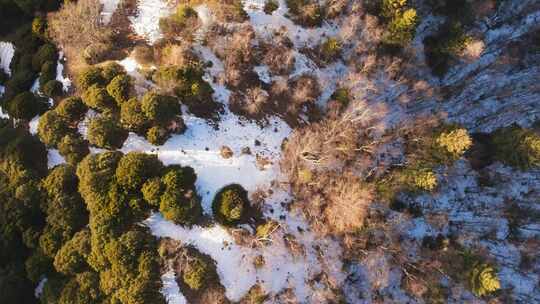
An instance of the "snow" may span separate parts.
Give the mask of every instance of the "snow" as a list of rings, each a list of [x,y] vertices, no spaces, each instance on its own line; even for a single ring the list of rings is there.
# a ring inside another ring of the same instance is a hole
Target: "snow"
[[[102,5],[102,11],[101,13],[102,17],[102,21],[105,25],[106,24],[110,23],[112,17],[118,6],[120,2],[120,0],[100,0],[100,1]]]
[[[40,116],[35,116],[29,123],[29,132],[34,135],[36,135],[38,131],[38,128]]]
[[[286,15],[289,12],[284,0],[279,0],[279,7],[271,16],[263,12],[265,0],[248,0],[243,2],[245,10],[249,16],[253,27],[258,36],[265,38],[270,38],[273,32],[285,28],[288,36],[296,47],[313,46],[319,44],[324,37],[335,36],[339,33],[339,27],[335,24],[324,21],[321,27],[313,28],[304,28],[293,23]]]
[[[47,278],[45,277],[43,277],[40,281],[35,289],[34,294],[35,297],[38,298],[40,297],[43,291],[44,286],[47,281]]]
[[[72,83],[70,79],[66,77],[64,77],[64,63],[63,65],[64,54],[61,50],[59,53],[59,58],[57,63],[56,74],[56,80],[61,82],[63,86],[63,92],[67,92],[71,86]]]
[[[204,210],[210,212],[210,204],[214,194],[225,185],[232,183],[240,183],[250,192],[254,191],[259,187],[267,186],[278,176],[279,170],[277,162],[280,156],[280,147],[283,140],[290,134],[291,130],[283,121],[276,119],[271,119],[269,125],[262,128],[254,123],[243,122],[235,115],[228,113],[221,121],[217,130],[208,124],[205,120],[189,115],[184,115],[184,119],[187,126],[186,132],[181,135],[175,135],[162,146],[154,146],[150,144],[143,138],[132,133],[129,136],[121,150],[126,153],[130,151],[138,151],[157,154],[158,158],[165,164],[179,164],[193,167],[198,175],[197,184],[198,192],[202,195]],[[258,168],[256,162],[256,155],[270,159],[273,164],[265,166],[263,171]],[[233,157],[227,159],[221,158],[220,151],[221,146],[228,146],[234,153]],[[252,155],[241,155],[241,149],[249,146]],[[260,142],[259,146],[255,145],[255,140]]]
[[[6,42],[0,41],[0,69],[2,70],[9,75],[11,75],[10,65],[13,57],[15,53],[15,48],[13,44],[9,42]]]
[[[151,44],[152,44],[162,37],[159,27],[159,19],[168,16],[172,11],[167,1],[159,0],[140,0],[138,3],[137,17],[129,17],[132,24],[132,27],[136,34],[146,39]]]
[[[226,288],[226,297],[233,301],[238,301],[245,295],[254,284],[259,283],[268,293],[275,294],[286,288],[292,288],[296,296],[303,301],[312,302],[317,292],[310,286],[310,282],[324,267],[328,267],[328,274],[331,279],[341,282],[345,279],[341,271],[342,265],[339,259],[340,250],[336,243],[328,240],[321,241],[314,238],[310,232],[299,234],[297,227],[307,228],[300,217],[288,213],[289,219],[280,223],[285,231],[295,236],[298,242],[304,246],[305,255],[295,255],[290,252],[282,238],[275,237],[270,245],[249,246],[245,247],[236,244],[228,230],[218,224],[208,227],[194,226],[190,228],[179,226],[164,219],[159,213],[155,213],[143,222],[150,228],[152,234],[158,237],[167,237],[192,245],[202,252],[211,256],[216,262],[217,270],[221,284]],[[288,197],[288,193],[277,191],[267,202],[279,209],[279,202]],[[265,262],[265,266],[259,269],[255,268],[253,261],[259,255],[263,255]],[[316,247],[320,247],[324,257],[328,263],[322,265],[320,261],[320,253],[315,250]]]
[[[187,301],[181,292],[175,278],[175,274],[173,270],[170,270],[165,273],[161,277],[163,285],[161,291],[165,298],[168,304],[187,304]]]
[[[49,169],[54,167],[57,165],[61,164],[66,163],[66,162],[63,156],[62,157],[57,149],[49,149],[48,152],[48,167]]]

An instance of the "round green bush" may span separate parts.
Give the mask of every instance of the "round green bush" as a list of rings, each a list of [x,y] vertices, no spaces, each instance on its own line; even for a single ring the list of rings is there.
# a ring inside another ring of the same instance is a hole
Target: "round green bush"
[[[263,11],[267,14],[271,15],[273,12],[279,8],[279,3],[275,0],[270,0],[266,1],[264,6]]]
[[[73,166],[66,164],[60,164],[62,165],[55,166],[43,180],[41,184],[44,190],[46,191],[50,198],[53,198],[61,195],[64,193],[75,193],[77,190],[78,181],[75,173],[75,169]]]
[[[148,179],[143,185],[141,189],[143,196],[147,203],[152,206],[159,207],[161,195],[162,195],[165,189],[165,188],[159,177],[153,177],[155,178]]]
[[[38,135],[40,139],[43,143],[49,147],[55,147],[59,143],[62,138],[70,132],[68,125],[68,121],[64,118],[56,113],[56,112],[51,110],[47,112],[41,116],[38,125]]]
[[[149,124],[149,121],[142,111],[141,107],[141,103],[135,97],[126,102],[121,105],[120,117],[120,121],[123,127],[128,130],[138,133],[143,132]]]
[[[162,165],[156,155],[136,152],[130,152],[121,158],[116,171],[116,179],[119,184],[125,188],[131,190],[139,190],[145,182],[149,179],[157,176],[162,169]]]
[[[157,126],[154,126],[149,129],[148,130],[146,134],[146,138],[151,144],[156,145],[162,145],[168,140],[170,136],[169,132],[165,129],[161,127]]]
[[[60,102],[55,109],[57,113],[68,121],[73,122],[81,120],[87,111],[87,106],[83,103],[81,98],[77,97],[68,97]]]
[[[164,171],[165,172],[161,179],[163,183],[167,189],[193,189],[197,177],[193,168],[189,167],[183,167],[179,165],[171,165],[166,167]]]
[[[108,93],[116,102],[119,106],[128,100],[130,92],[132,86],[131,83],[131,77],[125,74],[120,74],[112,79],[110,83],[106,87]]]
[[[55,62],[58,60],[58,56],[57,51],[55,46],[51,44],[43,44],[33,56],[32,61],[32,66],[35,72],[36,71],[40,71],[42,66],[48,61]]]
[[[111,108],[115,106],[113,98],[109,95],[105,89],[97,85],[93,85],[87,89],[81,96],[84,104],[91,108],[101,111],[103,111]]]
[[[49,106],[48,102],[46,98],[39,97],[30,92],[24,92],[19,94],[8,103],[8,113],[11,117],[19,119],[24,119],[29,120],[47,110]]]
[[[183,270],[183,274],[182,278],[184,283],[192,290],[199,290],[210,283],[215,280],[216,276],[215,270],[209,262],[198,256],[190,257],[186,264],[186,269]]]
[[[214,215],[217,221],[225,225],[234,225],[242,223],[246,221],[246,212],[249,206],[249,202],[246,190],[239,184],[233,184],[226,186],[219,191],[214,198],[212,205]]]
[[[141,102],[141,106],[142,110],[148,119],[152,120],[161,125],[165,125],[171,121],[174,117],[181,114],[181,110],[180,105],[177,99],[173,97],[169,96],[160,95],[154,92],[147,92],[144,96]]]
[[[13,97],[20,93],[30,90],[34,82],[36,76],[37,76],[35,72],[30,69],[24,69],[20,70],[16,70],[13,74],[11,78],[7,81],[5,85],[6,91],[3,97],[6,99],[12,98]]]
[[[52,61],[46,61],[42,66],[40,71],[39,82],[40,86],[42,86],[48,82],[55,79],[56,77],[56,63]]]
[[[169,220],[181,225],[192,225],[196,223],[202,215],[202,208],[200,202],[200,200],[194,192],[190,190],[186,192],[180,189],[167,188],[163,195],[161,196],[159,209],[165,219]]]
[[[532,130],[522,128],[516,125],[513,125],[508,127],[500,129],[494,132],[492,142],[495,153],[495,158],[504,163],[524,170],[540,166],[540,136]]]
[[[109,83],[116,77],[122,75],[126,76],[126,72],[123,66],[122,66],[116,62],[108,62],[102,66],[102,75],[105,81],[105,83]]]
[[[65,158],[66,162],[70,164],[75,165],[81,161],[85,156],[89,154],[88,142],[78,135],[72,134],[68,134],[62,138],[58,145],[58,149],[60,154]]]
[[[120,148],[127,137],[127,132],[121,128],[111,117],[105,116],[97,116],[90,120],[88,127],[88,139],[91,144],[101,148],[112,149],[116,149]]]
[[[80,90],[84,91],[94,85],[103,86],[107,83],[102,75],[102,68],[95,66],[89,66],[78,75],[77,79],[77,83]]]
[[[40,89],[43,94],[48,97],[53,98],[60,96],[63,94],[63,84],[59,81],[55,80],[51,80],[43,85]]]

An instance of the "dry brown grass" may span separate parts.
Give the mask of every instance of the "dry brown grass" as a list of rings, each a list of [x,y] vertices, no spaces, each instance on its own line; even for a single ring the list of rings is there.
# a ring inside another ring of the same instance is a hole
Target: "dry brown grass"
[[[52,38],[64,51],[69,59],[70,67],[76,71],[83,67],[88,63],[96,63],[103,60],[111,48],[112,31],[101,24],[101,17],[100,15],[101,5],[99,1],[89,0],[82,0],[75,2],[66,2],[59,11],[49,15],[49,33]]]
[[[265,115],[263,111],[269,100],[269,95],[266,91],[259,87],[255,87],[253,88],[248,88],[245,92],[239,91],[234,91],[231,95],[229,104],[231,111],[251,118],[260,119]]]
[[[199,62],[198,58],[188,44],[171,42],[163,42],[155,46],[154,53],[156,62],[158,62],[160,66],[177,66],[182,67],[196,64]]]

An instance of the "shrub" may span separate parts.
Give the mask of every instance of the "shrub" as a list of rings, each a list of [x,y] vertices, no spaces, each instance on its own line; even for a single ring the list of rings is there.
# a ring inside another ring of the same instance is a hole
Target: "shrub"
[[[104,79],[105,83],[109,83],[115,78],[122,75],[127,76],[126,72],[123,66],[122,66],[116,62],[112,61],[107,63],[102,66],[101,72]]]
[[[147,180],[143,185],[141,189],[143,196],[147,203],[152,206],[159,207],[160,202],[160,198],[163,193],[165,188],[159,177],[155,177]]]
[[[426,169],[419,169],[417,170],[413,170],[407,173],[407,177],[409,186],[412,190],[429,191],[433,191],[437,186],[438,182],[437,177],[433,171]]]
[[[115,149],[120,148],[127,137],[128,133],[118,126],[118,125],[111,117],[103,116],[98,116],[90,120],[88,127],[88,139],[91,144],[102,148],[111,149]]]
[[[45,85],[46,83],[55,79],[56,77],[56,62],[51,61],[47,61],[41,66],[39,79],[39,83],[41,87]]]
[[[528,129],[524,129],[514,124],[513,126],[502,128],[494,132],[492,142],[496,159],[506,164],[519,168],[523,170],[540,166],[540,136],[533,131]]]
[[[50,98],[54,98],[62,95],[63,93],[63,84],[59,81],[55,80],[51,80],[43,85],[40,89],[42,93],[46,96]]]
[[[9,78],[9,75],[2,70],[0,70],[0,85],[4,85]]]
[[[83,230],[76,233],[71,240],[67,241],[60,249],[57,253],[54,259],[54,266],[58,272],[68,275],[73,275],[82,272],[88,268],[86,261],[91,249],[90,238],[90,232],[87,230]]]
[[[449,126],[443,130],[435,137],[435,141],[436,149],[447,155],[449,159],[450,158],[454,160],[462,156],[472,145],[472,141],[466,129],[455,126]]]
[[[102,68],[95,66],[90,66],[81,72],[80,72],[77,78],[77,83],[80,90],[84,91],[94,85],[102,86],[106,84],[106,80],[104,78],[102,74]]]
[[[446,73],[450,66],[453,57],[457,56],[465,50],[467,46],[471,41],[471,37],[465,33],[461,24],[459,23],[445,23],[435,35],[429,36],[424,39],[426,61],[435,75],[442,76]]]
[[[36,283],[45,275],[49,274],[53,270],[51,266],[51,259],[40,252],[36,251],[25,261],[25,265],[27,276],[32,282]]]
[[[85,156],[89,154],[88,142],[79,136],[74,134],[68,134],[62,138],[62,139],[58,144],[58,149],[60,154],[65,158],[66,162],[70,164],[75,165],[81,161]]]
[[[196,223],[202,215],[202,208],[200,204],[200,200],[194,191],[190,190],[184,192],[182,188],[167,188],[163,195],[161,196],[159,209],[165,219],[169,220],[182,225],[192,225]]]
[[[389,23],[387,31],[383,39],[384,42],[388,44],[393,45],[403,46],[409,43],[413,38],[415,33],[416,27],[419,22],[417,15],[416,9],[411,8],[406,10],[401,13],[396,13]]]
[[[80,97],[68,97],[60,102],[55,109],[56,113],[68,121],[75,122],[81,120],[86,112],[87,112],[87,108]]]
[[[328,62],[335,60],[340,56],[342,48],[342,43],[337,39],[331,37],[327,39],[321,44],[320,49],[321,55],[323,59],[324,60]]]
[[[190,40],[193,33],[196,29],[198,24],[198,17],[197,13],[194,9],[189,6],[185,5],[179,5],[177,8],[175,13],[168,17],[162,18],[159,21],[159,27],[166,37],[170,37],[181,36],[186,39]]]
[[[197,177],[193,168],[189,167],[182,167],[178,165],[173,165],[165,168],[164,174],[162,177],[162,181],[167,189],[193,189]]]
[[[158,124],[162,125],[166,125],[176,116],[181,114],[181,109],[177,99],[173,97],[169,96],[160,95],[154,92],[147,92],[144,96],[141,102],[141,108],[147,118],[154,121]]]
[[[133,98],[126,102],[121,105],[120,117],[120,121],[123,127],[128,130],[139,133],[144,131],[148,125],[150,121],[142,110],[141,102],[135,98]]]
[[[105,195],[111,182],[115,175],[116,167],[122,155],[120,152],[104,152],[106,153],[94,154],[89,154],[81,161],[77,167],[77,175],[79,179],[79,191],[89,206],[89,211],[91,206],[93,194],[98,194]]]
[[[5,83],[6,91],[4,96],[5,100],[11,98],[18,94],[29,90],[32,86],[34,82],[36,74],[31,70],[24,69],[15,71],[10,79]]]
[[[170,135],[167,131],[167,130],[159,126],[154,126],[149,129],[148,130],[146,134],[146,138],[151,144],[156,145],[162,145],[167,141],[170,136]]]
[[[7,110],[9,115],[14,118],[20,119],[24,119],[29,120],[38,115],[46,111],[49,105],[47,99],[35,96],[33,93],[28,92],[24,92],[19,94],[9,102]]]
[[[249,205],[249,201],[247,195],[247,191],[243,189],[243,187],[237,184],[231,184],[221,189],[216,195],[212,203],[212,207],[215,218],[221,223],[227,225],[235,225],[246,221],[246,212]]]
[[[334,100],[338,101],[341,105],[345,107],[348,106],[348,105],[350,101],[350,94],[349,89],[343,87],[339,87],[341,88],[336,89],[332,95],[331,94],[331,99]]]
[[[271,15],[273,12],[279,8],[279,4],[277,1],[273,0],[269,0],[267,1],[266,1],[264,6],[263,11],[267,14]]]
[[[161,170],[162,163],[158,160],[156,155],[134,152],[130,152],[121,158],[116,171],[116,179],[118,183],[126,189],[131,190],[139,190],[145,182],[149,179],[157,176]]]
[[[187,268],[183,270],[182,280],[190,289],[195,290],[199,290],[205,286],[206,286],[216,278],[216,274],[210,263],[202,258],[203,257],[196,256],[192,257],[189,257],[189,261],[186,264]]]
[[[42,16],[38,16],[33,19],[32,24],[32,33],[36,36],[45,39],[46,37],[47,23],[46,18],[40,17]]]
[[[123,103],[126,102],[129,97],[131,86],[131,80],[129,76],[124,74],[121,74],[112,79],[112,81],[107,85],[106,89],[109,94],[116,102],[119,106]]]
[[[55,62],[58,60],[58,56],[57,51],[54,45],[50,44],[43,44],[33,56],[32,61],[32,66],[35,71],[40,71],[42,66],[47,62]]]
[[[73,193],[77,191],[78,182],[74,167],[70,165],[63,164],[55,167],[51,170],[45,179],[43,179],[42,184],[43,189],[46,191],[48,196],[52,199],[56,197],[60,196],[65,193]]]
[[[114,101],[104,88],[100,87],[97,85],[93,85],[87,89],[81,96],[84,104],[91,108],[102,111],[112,108],[114,105]]]
[[[476,264],[470,273],[469,282],[472,291],[476,296],[481,297],[487,295],[496,291],[500,289],[500,282],[497,276],[497,274],[494,268],[486,264]]]

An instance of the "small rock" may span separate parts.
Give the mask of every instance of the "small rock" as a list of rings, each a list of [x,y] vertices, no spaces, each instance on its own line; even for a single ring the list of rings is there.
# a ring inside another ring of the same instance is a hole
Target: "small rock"
[[[261,144],[262,143],[258,140],[255,140],[254,142],[255,146],[260,146]]]
[[[231,158],[233,156],[233,152],[232,149],[227,146],[222,146],[220,149],[220,155],[225,159]]]
[[[242,154],[251,155],[251,151],[249,147],[245,147],[243,148],[242,148],[241,152]]]

